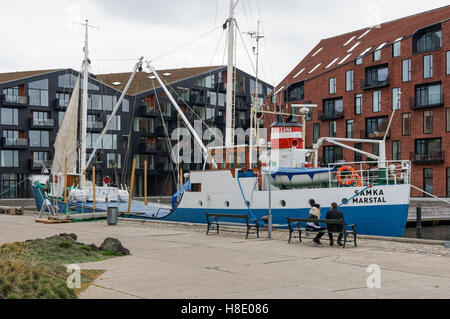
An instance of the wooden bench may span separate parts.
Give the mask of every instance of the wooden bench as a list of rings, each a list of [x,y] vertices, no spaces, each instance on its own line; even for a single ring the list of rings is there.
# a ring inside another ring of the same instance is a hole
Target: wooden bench
[[[334,234],[338,235],[342,234],[344,239],[343,248],[346,248],[347,238],[351,233],[353,235],[355,248],[357,245],[357,240],[356,225],[347,225],[343,219],[337,220],[328,219],[328,220],[309,219],[295,218],[286,217],[288,221],[289,231],[289,244],[292,240],[294,231],[298,231],[299,237],[300,242],[302,242],[302,231],[305,231],[313,233],[318,233],[322,232],[326,234]],[[309,223],[332,225],[340,225],[342,230],[337,232],[326,230],[319,230],[302,227],[302,224],[306,224]],[[348,230],[349,227],[352,230]]]
[[[256,232],[252,232],[257,234],[257,238],[259,238],[259,225],[257,219],[251,219],[246,215],[221,214],[215,213],[205,213],[207,221],[207,231],[206,235],[209,235],[209,231],[211,230],[211,226],[216,226],[216,230],[219,235],[220,226],[244,226],[247,228],[246,235],[246,239],[248,239],[251,229],[254,228],[256,229]],[[240,219],[245,220],[245,225],[244,223],[230,222],[224,222],[219,219]]]

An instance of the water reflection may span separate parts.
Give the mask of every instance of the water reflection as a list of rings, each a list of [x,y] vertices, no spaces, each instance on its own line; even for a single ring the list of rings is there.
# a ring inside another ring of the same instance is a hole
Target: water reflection
[[[406,228],[404,237],[409,238],[429,239],[440,240],[450,240],[450,225],[444,225],[440,226],[433,226],[423,227],[422,229],[418,229],[414,227],[410,227]]]

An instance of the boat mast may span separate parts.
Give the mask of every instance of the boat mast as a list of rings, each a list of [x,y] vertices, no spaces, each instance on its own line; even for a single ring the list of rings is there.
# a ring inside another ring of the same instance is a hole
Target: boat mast
[[[80,139],[81,143],[80,156],[80,184],[81,188],[84,188],[86,184],[86,148],[87,120],[88,90],[89,70],[90,62],[89,58],[88,39],[88,30],[89,26],[88,23],[88,19],[85,22],[85,43],[84,50],[83,73],[83,88],[82,101],[81,122]]]
[[[234,72],[235,61],[234,57],[235,29],[235,23],[234,14],[235,4],[234,0],[230,0],[230,15],[227,21],[228,23],[228,55],[227,78],[227,83],[226,110],[226,130],[225,147],[232,147],[234,144],[233,118],[234,106]]]

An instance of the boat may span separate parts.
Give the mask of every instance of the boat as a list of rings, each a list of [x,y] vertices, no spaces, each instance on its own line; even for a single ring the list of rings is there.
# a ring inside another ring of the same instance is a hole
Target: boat
[[[320,138],[311,150],[305,148],[306,124],[306,116],[313,105],[297,105],[300,109],[300,114],[285,114],[281,112],[266,111],[254,102],[251,111],[251,130],[249,145],[234,145],[234,131],[232,119],[233,109],[233,76],[227,76],[227,111],[225,146],[213,148],[206,147],[161,79],[152,64],[147,65],[177,110],[196,143],[201,147],[206,165],[204,170],[186,173],[183,187],[173,196],[171,213],[144,215],[139,218],[157,219],[175,222],[206,223],[205,213],[245,214],[257,219],[261,227],[268,227],[269,232],[275,227],[287,228],[287,217],[307,218],[310,207],[309,201],[313,199],[322,206],[322,217],[330,208],[332,203],[337,203],[343,212],[347,223],[356,225],[359,234],[382,236],[403,237],[406,225],[410,199],[411,183],[411,163],[407,161],[387,161],[385,139],[379,140],[333,138]],[[340,146],[366,156],[368,161],[351,163],[339,162],[320,167],[318,151],[326,143]],[[252,126],[266,114],[290,117],[294,121],[275,122],[271,127],[271,139],[267,142],[261,139],[258,125]],[[234,66],[234,14],[235,2],[230,0],[230,16],[224,26],[228,27],[228,75],[233,74]],[[379,145],[379,155],[364,152],[348,144],[363,143],[375,144]],[[243,222],[236,218],[235,222]],[[230,156],[235,159],[230,161]]]

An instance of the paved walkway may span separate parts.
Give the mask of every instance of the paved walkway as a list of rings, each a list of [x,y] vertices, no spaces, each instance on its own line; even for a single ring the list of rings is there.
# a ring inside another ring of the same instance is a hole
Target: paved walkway
[[[227,233],[205,237],[205,227],[186,227],[152,223],[146,224],[122,222],[117,227],[108,227],[105,222],[81,223],[54,225],[37,224],[31,216],[0,216],[0,243],[47,237],[64,232],[75,232],[82,242],[99,244],[107,237],[116,237],[132,252],[132,256],[122,257],[100,262],[81,265],[85,269],[105,269],[106,273],[82,294],[81,298],[181,298],[185,299],[208,298],[235,298],[240,299],[283,298],[287,299],[310,298],[450,298],[449,250],[440,246],[399,243],[374,240],[360,240],[358,248],[350,247],[346,249],[327,246],[327,240],[322,240],[323,246],[317,247],[309,240],[301,244],[296,242],[288,246],[285,233],[276,232],[276,240],[258,239],[245,240],[243,234]],[[370,289],[366,287],[367,267],[374,263],[381,267],[381,289]]]

